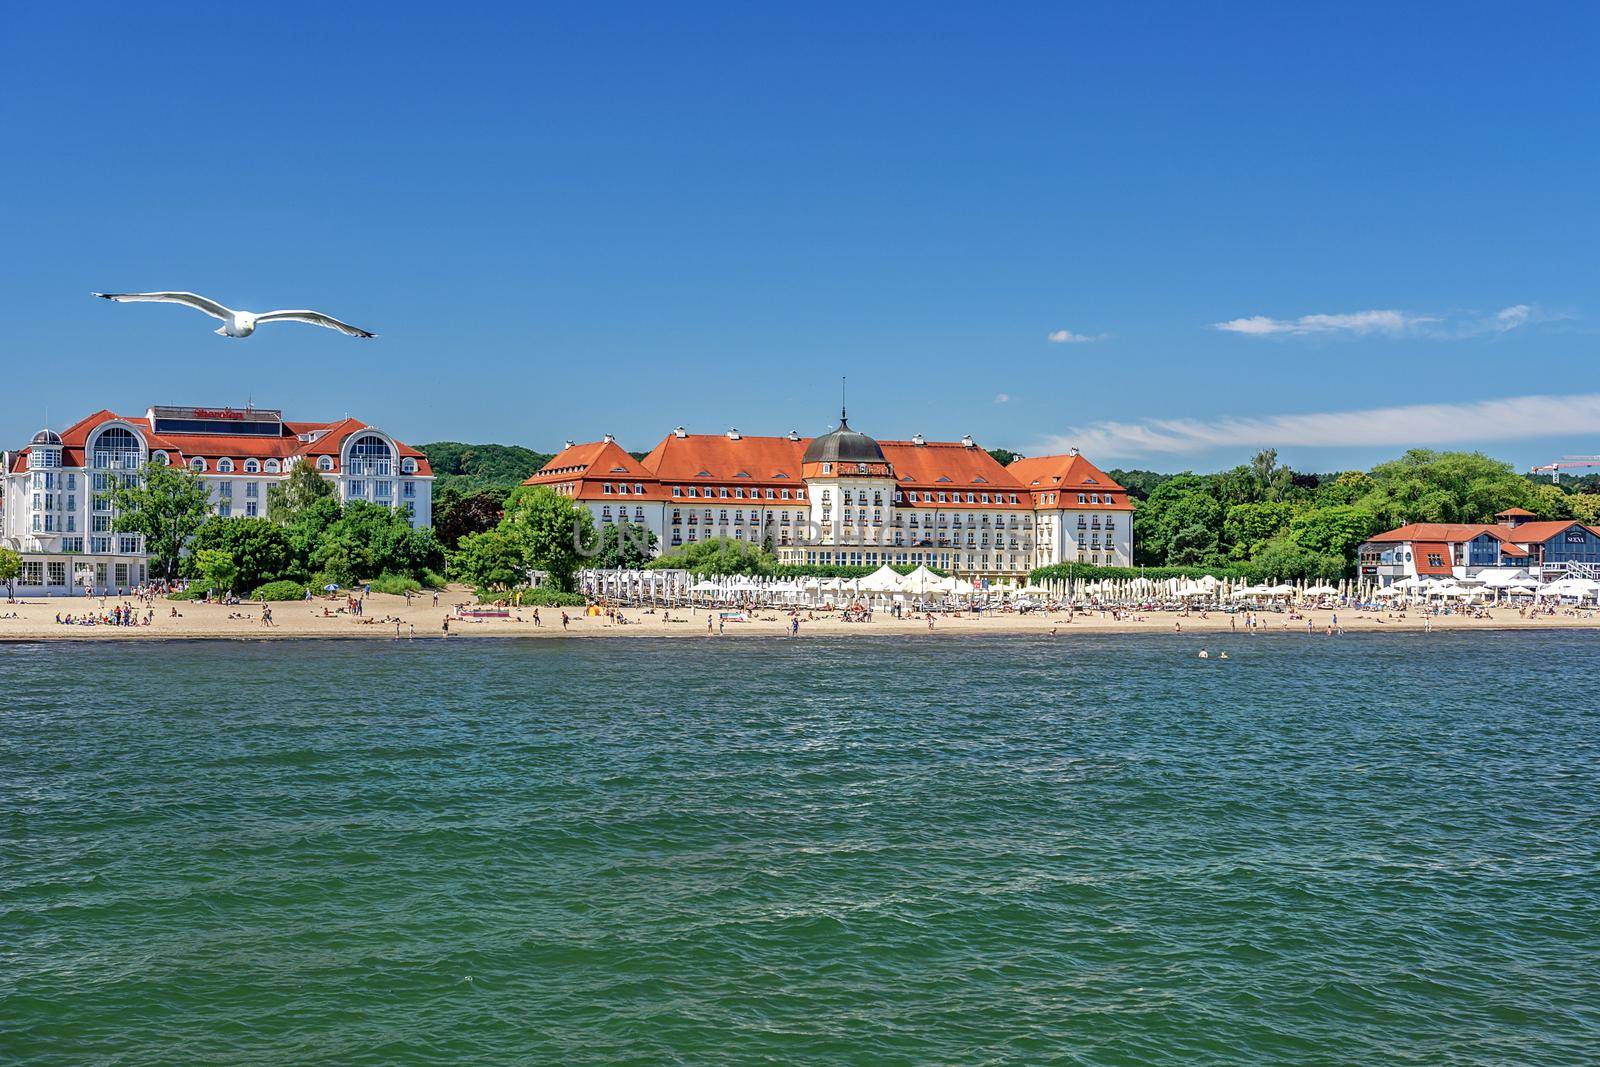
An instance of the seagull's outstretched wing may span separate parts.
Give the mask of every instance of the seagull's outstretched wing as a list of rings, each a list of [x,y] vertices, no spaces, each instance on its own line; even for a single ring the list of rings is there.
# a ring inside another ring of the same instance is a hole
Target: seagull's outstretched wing
[[[131,293],[117,294],[93,293],[94,296],[118,302],[165,302],[181,304],[199,310],[212,317],[226,321],[233,315],[231,310],[210,299],[188,292],[152,292],[150,293]]]
[[[349,336],[365,338],[374,338],[374,334],[316,311],[300,309],[301,310],[277,310],[259,314],[254,318],[257,324],[275,321],[291,321],[315,325],[337,330]]]

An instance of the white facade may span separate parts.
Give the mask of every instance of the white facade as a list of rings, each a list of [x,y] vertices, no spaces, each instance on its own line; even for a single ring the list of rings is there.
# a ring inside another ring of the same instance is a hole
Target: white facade
[[[15,585],[19,595],[70,595],[131,589],[151,578],[142,535],[117,532],[112,492],[118,483],[137,477],[147,464],[182,463],[199,474],[207,486],[214,513],[226,517],[266,516],[268,487],[283,481],[295,463],[311,463],[335,488],[339,501],[364,500],[404,510],[415,527],[431,526],[432,476],[425,463],[384,432],[349,420],[327,425],[286,424],[276,412],[248,412],[241,425],[268,425],[273,419],[285,428],[275,437],[253,432],[229,441],[226,433],[182,433],[184,416],[217,414],[213,409],[151,409],[143,419],[96,415],[61,434],[42,429],[24,450],[2,453],[4,498],[0,505],[0,544],[23,554],[23,572]],[[203,420],[208,430],[230,420]]]

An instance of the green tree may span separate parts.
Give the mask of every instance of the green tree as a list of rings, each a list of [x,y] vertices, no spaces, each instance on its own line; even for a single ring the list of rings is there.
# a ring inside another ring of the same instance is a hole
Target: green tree
[[[451,483],[435,494],[433,502],[433,528],[437,537],[447,550],[455,550],[466,535],[490,530],[498,524],[502,517],[506,491],[501,489],[472,490],[463,488],[462,483]]]
[[[301,461],[290,465],[286,478],[268,488],[267,515],[272,522],[287,525],[316,501],[335,498],[334,486],[318,472],[312,461]]]
[[[326,531],[342,516],[343,509],[337,499],[331,496],[314,500],[291,514],[283,527],[289,542],[295,565],[308,572],[314,569],[311,560]]]
[[[1261,502],[1236,504],[1226,510],[1224,522],[1224,540],[1228,544],[1230,557],[1236,560],[1247,560],[1261,545],[1281,532],[1289,523],[1294,510],[1289,504],[1279,501],[1259,501]]]
[[[1554,484],[1530,483],[1526,500],[1523,506],[1532,511],[1542,520],[1551,520],[1573,518],[1574,513],[1572,501],[1576,498]]]
[[[177,574],[180,557],[189,540],[210,515],[209,494],[199,474],[187,468],[150,464],[144,467],[141,476],[119,485],[111,492],[115,531],[144,534],[146,550],[152,559],[152,567],[170,580]]]
[[[451,576],[480,589],[507,589],[526,584],[531,570],[529,544],[514,525],[465,535],[456,550],[448,555]]]
[[[341,584],[347,585],[388,574],[420,578],[424,570],[442,570],[444,565],[444,554],[431,530],[413,528],[403,513],[376,503],[354,500],[345,504],[338,518],[327,526],[316,540],[310,554],[310,565]]]
[[[232,592],[239,573],[240,572],[230,552],[214,549],[202,549],[194,553],[194,566],[200,577],[207,583],[208,589],[226,594]]]
[[[1399,459],[1374,467],[1370,473],[1375,488],[1358,503],[1376,518],[1382,528],[1390,528],[1410,522],[1476,523],[1492,521],[1494,513],[1512,506],[1526,506],[1532,485],[1506,464],[1476,453],[1411,450]]]
[[[1600,494],[1594,493],[1575,494],[1569,499],[1573,517],[1580,522],[1590,526],[1600,526]]]
[[[999,448],[986,448],[985,451],[1002,466],[1007,466],[1019,459],[1023,458],[1021,454],[1007,449]]]
[[[1276,449],[1266,449],[1259,452],[1252,458],[1250,465],[1254,478],[1257,500],[1278,501],[1284,499],[1293,483],[1293,471],[1286,467],[1279,466],[1277,462],[1278,455]]]
[[[0,582],[5,582],[8,592],[8,598],[15,600],[14,586],[15,579],[20,575],[23,561],[20,553],[8,548],[0,547]]]
[[[1263,545],[1246,567],[1251,578],[1258,581],[1333,580],[1345,575],[1346,561],[1339,556],[1311,551],[1285,538],[1280,538]]]
[[[190,554],[185,561],[185,574],[198,574],[198,555],[203,549],[227,552],[237,567],[236,586],[250,590],[273,580],[286,577],[296,562],[289,535],[283,527],[263,518],[212,516],[199,527],[190,542]]]
[[[771,575],[778,572],[779,566],[775,555],[756,544],[735,538],[715,537],[679,547],[661,556],[649,565],[654,569],[684,569],[698,575]]]
[[[1291,541],[1310,552],[1338,557],[1347,563],[1353,559],[1358,545],[1377,531],[1372,514],[1361,508],[1347,505],[1334,505],[1303,511],[1295,515],[1289,526],[1288,536]]]
[[[1182,527],[1172,536],[1168,556],[1168,565],[1175,566],[1215,564],[1218,560],[1218,534],[1211,527],[1195,522]]]
[[[598,550],[588,560],[586,567],[609,569],[632,569],[646,567],[655,557],[654,550],[658,540],[655,534],[642,525],[631,523],[601,524],[598,534]]]
[[[439,496],[449,489],[471,493],[487,489],[499,489],[502,494],[519,485],[549,462],[554,456],[516,445],[470,444],[458,442],[436,442],[420,446],[419,450],[427,457],[435,479],[435,496]]]
[[[546,572],[558,590],[573,592],[575,574],[587,561],[586,549],[591,550],[595,543],[594,524],[589,510],[547,486],[520,486],[507,498],[502,528],[508,526],[525,540],[530,565]]]

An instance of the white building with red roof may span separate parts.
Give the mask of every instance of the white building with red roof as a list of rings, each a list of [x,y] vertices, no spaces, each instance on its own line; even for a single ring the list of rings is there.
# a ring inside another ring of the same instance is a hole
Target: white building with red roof
[[[852,429],[842,412],[839,428],[820,437],[744,435],[735,429],[709,436],[675,429],[640,460],[627,453],[610,435],[584,445],[571,442],[525,484],[549,486],[587,506],[598,524],[631,522],[655,533],[660,552],[716,537],[730,537],[768,546],[786,563],[846,565],[923,564],[975,577],[1018,577],[1039,566],[1063,562],[1126,566],[1132,562],[1132,505],[1125,490],[1078,453],[1021,460],[1004,467],[969,437],[956,442],[879,441]]]
[[[1358,547],[1357,560],[1361,580],[1382,587],[1406,578],[1469,578],[1486,569],[1512,568],[1547,581],[1570,575],[1588,577],[1600,575],[1600,531],[1573,520],[1537,520],[1533,513],[1517,507],[1496,514],[1494,523],[1413,523],[1376,535]]]
[[[122,416],[103,409],[60,431],[40,430],[25,448],[0,453],[4,493],[0,519],[0,544],[22,553],[24,562],[18,591],[54,595],[137,586],[147,579],[147,559],[141,535],[117,532],[109,491],[114,480],[137,473],[147,463],[184,465],[199,473],[209,488],[214,512],[224,516],[265,516],[268,486],[285,478],[294,464],[309,463],[333,485],[341,501],[365,500],[402,510],[416,527],[431,525],[432,472],[424,455],[378,428],[348,417],[331,423],[286,421],[277,410],[157,406],[138,416]]]

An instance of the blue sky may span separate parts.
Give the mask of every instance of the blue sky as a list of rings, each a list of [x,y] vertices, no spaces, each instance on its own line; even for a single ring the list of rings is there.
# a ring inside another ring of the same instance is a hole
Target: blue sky
[[[1077,442],[1104,465],[1215,469],[1268,444],[1305,469],[1365,465],[1411,444],[1481,448],[1522,465],[1600,448],[1597,83],[1591,58],[1600,18],[1588,5],[1339,5],[1301,14],[1282,5],[794,5],[483,5],[458,11],[393,3],[368,7],[278,5],[180,18],[109,5],[35,5],[13,11],[1,41],[0,350],[8,367],[0,439],[15,447],[48,415],[58,426],[101,406],[254,401],[309,418],[356,414],[414,442],[445,438],[551,446],[608,432],[642,450],[679,423],[699,431],[819,432],[830,424],[847,373],[853,425],[883,437],[960,437],[1031,452]],[[380,333],[372,342],[281,324],[239,342],[213,336],[214,322],[184,308],[95,302],[88,292],[188,288],[245,309],[314,306]]]

